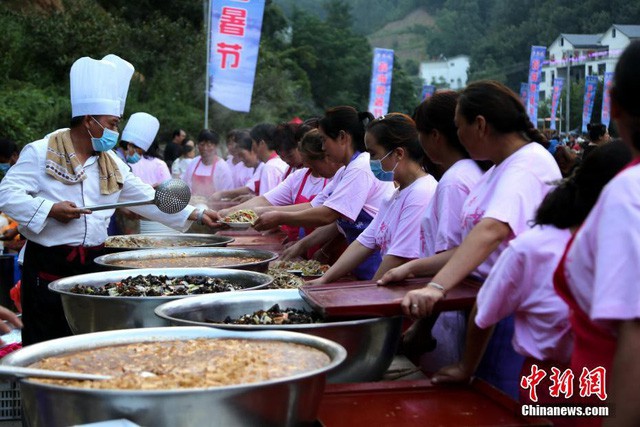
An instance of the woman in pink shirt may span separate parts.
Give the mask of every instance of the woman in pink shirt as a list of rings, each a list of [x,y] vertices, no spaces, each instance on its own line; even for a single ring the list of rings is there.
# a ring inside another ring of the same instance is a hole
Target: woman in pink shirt
[[[582,425],[635,426],[640,425],[640,409],[635,399],[640,381],[640,365],[638,361],[638,346],[640,338],[640,204],[640,81],[640,41],[634,41],[625,49],[617,64],[611,90],[611,115],[622,139],[632,150],[633,161],[608,184],[581,228],[576,234],[554,276],[556,289],[571,309],[571,324],[576,338],[570,365],[576,377],[586,375],[586,380],[595,385],[582,403],[615,408],[615,416],[602,419],[581,419]]]
[[[499,257],[480,291],[468,325],[466,349],[462,360],[458,363],[440,370],[432,380],[436,382],[456,382],[468,380],[479,364],[494,327],[500,320],[515,314],[515,330],[512,343],[515,350],[527,358],[521,372],[521,376],[529,376],[533,364],[551,374],[551,366],[563,371],[567,368],[573,347],[573,339],[569,322],[569,308],[553,289],[553,273],[571,236],[584,220],[595,203],[603,187],[631,160],[631,152],[622,142],[605,145],[594,150],[568,179],[561,181],[557,188],[546,196],[536,214],[535,226],[513,239]],[[547,386],[537,389],[540,404],[551,404],[560,402],[549,395]],[[528,398],[528,390],[523,388],[519,397],[522,403],[532,403]]]
[[[460,140],[474,160],[491,160],[495,165],[485,173],[466,199],[462,210],[461,221],[463,240],[460,246],[429,257],[413,261],[388,272],[378,283],[384,284],[411,276],[435,276],[424,288],[409,292],[402,301],[402,308],[405,314],[418,318],[430,316],[435,303],[444,298],[447,292],[471,274],[482,279],[486,278],[490,269],[510,240],[529,228],[528,222],[533,218],[540,203],[551,187],[548,183],[562,178],[559,169],[550,153],[539,142],[543,143],[547,140],[531,123],[521,102],[515,93],[500,83],[492,81],[481,81],[470,84],[463,90],[457,105],[455,119]],[[511,348],[509,341],[513,330],[513,318],[504,321],[494,339],[495,354],[489,353],[485,379],[514,396],[518,394],[518,376],[523,360]]]
[[[421,253],[420,240],[415,238],[420,229],[420,223],[415,219],[421,216],[436,190],[437,181],[425,171],[422,165],[424,153],[418,141],[418,133],[412,119],[404,114],[392,113],[372,121],[368,126],[365,136],[366,147],[371,157],[371,167],[378,180],[395,181],[399,186],[389,199],[382,204],[378,213],[369,225],[347,249],[332,267],[320,278],[311,283],[316,284],[330,283],[349,273],[379,248],[383,260],[374,276],[374,280],[380,277],[389,269],[419,257]]]
[[[352,107],[342,106],[329,109],[320,121],[319,131],[323,139],[323,147],[328,158],[345,167],[339,170],[332,181],[311,203],[311,208],[297,212],[268,212],[261,215],[255,225],[256,230],[267,230],[283,224],[298,226],[324,226],[335,222],[349,243],[353,242],[370,223],[378,212],[380,205],[394,190],[393,182],[380,182],[373,174],[369,162],[370,157],[366,150],[364,143],[365,126],[374,118],[370,113],[359,112]],[[371,279],[375,274],[381,261],[380,253],[376,251],[353,271],[359,279]]]

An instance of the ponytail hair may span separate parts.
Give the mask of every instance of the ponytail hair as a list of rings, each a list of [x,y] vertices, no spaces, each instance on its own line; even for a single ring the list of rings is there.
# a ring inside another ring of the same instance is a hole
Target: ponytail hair
[[[341,130],[347,133],[352,137],[353,150],[362,152],[366,151],[364,140],[366,126],[375,119],[372,114],[368,112],[358,112],[355,108],[348,106],[337,106],[326,111],[324,117],[320,119],[319,126],[327,136],[336,140]]]
[[[628,164],[632,157],[630,149],[620,141],[615,141],[595,148],[582,162],[569,177],[561,181],[559,185],[545,197],[537,211],[534,223],[538,225],[549,224],[561,229],[579,225],[584,221],[596,202],[603,187],[623,168]]]
[[[625,141],[631,143],[636,150],[640,150],[640,80],[638,76],[640,73],[640,40],[635,40],[629,44],[620,57],[616,66],[611,89],[611,101],[616,104],[632,118],[628,123],[631,141]]]
[[[547,138],[532,123],[519,97],[511,89],[496,81],[487,80],[471,83],[462,92],[458,104],[459,111],[468,122],[473,122],[477,116],[483,116],[488,124],[497,132],[505,134],[514,132],[518,132],[528,140],[540,143],[544,146],[548,146]]]

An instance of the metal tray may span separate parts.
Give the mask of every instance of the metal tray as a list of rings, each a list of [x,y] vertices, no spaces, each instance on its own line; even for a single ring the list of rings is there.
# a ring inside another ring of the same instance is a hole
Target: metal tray
[[[199,257],[227,257],[258,258],[260,261],[253,262],[212,265],[209,267],[239,269],[263,272],[267,271],[269,262],[278,258],[278,254],[274,252],[270,251],[254,249],[232,248],[176,248],[172,249],[159,249],[139,250],[122,252],[105,255],[96,258],[94,262],[109,269],[118,269],[145,268],[141,267],[122,265],[114,265],[115,262],[122,261],[141,261],[160,258]],[[179,264],[166,267],[175,267],[180,268]],[[201,267],[208,267],[206,264]]]
[[[175,242],[176,243],[162,246],[156,245],[149,246],[129,247],[107,246],[105,248],[109,253],[125,251],[148,249],[182,248],[193,247],[224,247],[236,240],[232,237],[206,234],[186,233],[178,233],[174,234],[164,233],[156,234],[138,234],[110,236],[110,238],[114,237],[132,239],[147,239],[151,241]],[[187,246],[181,246],[176,244],[184,241],[197,241],[198,243]]]

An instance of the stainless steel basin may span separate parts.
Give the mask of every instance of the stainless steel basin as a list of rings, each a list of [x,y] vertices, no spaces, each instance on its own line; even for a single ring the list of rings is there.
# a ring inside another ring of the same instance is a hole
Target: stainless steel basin
[[[246,293],[209,294],[166,303],[156,308],[155,314],[175,325],[190,325],[207,326],[237,331],[256,331],[281,330],[301,332],[325,338],[341,344],[347,351],[348,355],[344,364],[329,374],[329,382],[358,382],[379,380],[392,362],[401,334],[402,317],[378,318],[299,325],[239,325],[211,324],[208,320],[222,321],[228,316],[234,318],[263,309],[267,309],[277,303],[281,308],[312,309],[300,296],[298,290],[258,290]]]
[[[256,383],[222,387],[148,391],[132,390],[86,389],[41,383],[31,380],[21,380],[22,406],[29,427],[58,427],[117,419],[126,419],[143,426],[164,427],[193,426],[275,426],[287,426],[310,425],[316,418],[325,383],[326,374],[340,365],[346,356],[344,348],[331,341],[308,335],[277,331],[267,331],[254,334],[210,328],[187,327],[179,328],[133,329],[86,334],[43,342],[26,347],[2,359],[1,364],[15,366],[28,366],[44,358],[85,350],[124,344],[165,340],[204,338],[215,339],[233,338],[255,340],[277,340],[307,345],[325,352],[331,359],[331,363],[323,368],[284,378]]]
[[[112,282],[117,282],[131,276],[154,274],[172,277],[179,277],[187,275],[197,275],[225,279],[247,290],[258,289],[268,286],[272,281],[272,277],[265,274],[249,271],[226,269],[202,268],[169,268],[165,269],[150,269],[118,270],[73,276],[57,280],[49,284],[49,290],[60,294],[66,318],[73,333],[78,334],[101,331],[134,328],[169,326],[169,322],[156,316],[153,310],[158,306],[169,301],[191,297],[190,296],[142,297],[115,297],[78,294],[69,292],[72,287],[77,284],[97,287]]]

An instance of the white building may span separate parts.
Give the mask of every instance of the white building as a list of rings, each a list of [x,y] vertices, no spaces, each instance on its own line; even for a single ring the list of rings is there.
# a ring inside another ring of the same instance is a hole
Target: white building
[[[444,85],[449,88],[454,89],[460,89],[465,87],[467,83],[467,78],[469,66],[469,57],[465,55],[459,55],[452,58],[443,58],[443,60],[422,62],[420,65],[420,76],[424,84],[439,85]]]
[[[606,32],[599,34],[562,34],[547,48],[548,61],[543,65],[542,70],[540,89],[540,101],[551,96],[554,78],[559,77],[565,78],[565,86],[569,72],[572,83],[584,80],[585,76],[594,75],[604,77],[605,72],[613,72],[619,56],[632,40],[640,38],[640,25],[620,25],[614,24]]]

